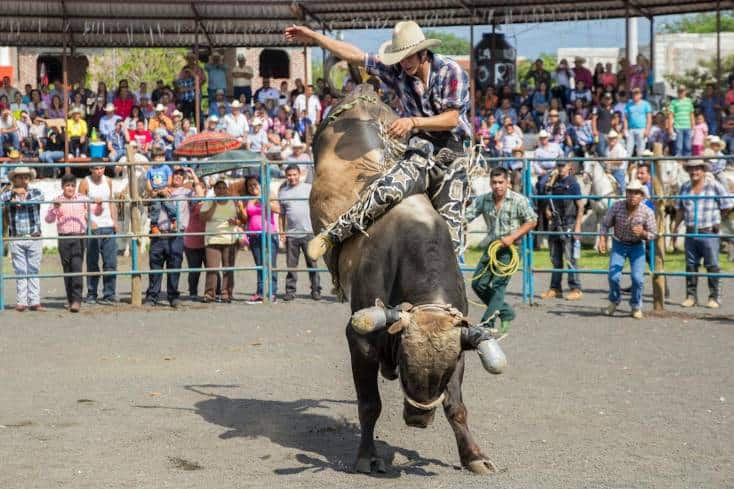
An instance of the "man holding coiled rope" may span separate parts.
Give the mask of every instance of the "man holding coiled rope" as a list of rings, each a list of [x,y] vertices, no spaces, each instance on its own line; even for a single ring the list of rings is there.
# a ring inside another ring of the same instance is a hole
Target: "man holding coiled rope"
[[[499,167],[493,169],[490,174],[491,192],[477,196],[465,212],[467,224],[480,215],[484,217],[488,234],[483,243],[489,243],[479,262],[472,280],[472,287],[476,295],[488,306],[482,318],[486,326],[493,327],[495,312],[501,320],[500,333],[505,334],[516,314],[513,309],[505,300],[505,291],[516,266],[510,267],[517,259],[517,252],[513,244],[536,227],[537,215],[526,197],[509,189],[510,181],[508,171]]]

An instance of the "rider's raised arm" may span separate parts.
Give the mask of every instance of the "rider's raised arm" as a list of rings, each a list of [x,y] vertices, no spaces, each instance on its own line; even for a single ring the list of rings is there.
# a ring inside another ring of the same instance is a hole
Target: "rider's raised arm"
[[[351,64],[360,65],[364,63],[366,54],[359,48],[351,44],[333,39],[320,33],[316,32],[305,26],[298,26],[294,25],[285,29],[284,35],[287,40],[297,41],[305,43],[312,42],[318,45],[322,48],[332,53],[337,57]]]

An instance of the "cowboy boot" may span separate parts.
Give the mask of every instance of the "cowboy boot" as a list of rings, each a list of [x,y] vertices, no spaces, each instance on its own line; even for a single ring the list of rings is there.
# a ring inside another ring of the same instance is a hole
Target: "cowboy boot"
[[[374,221],[409,195],[426,192],[428,185],[427,171],[433,166],[430,158],[433,153],[433,147],[431,143],[415,136],[410,140],[403,159],[363,190],[357,202],[334,222],[311,240],[307,246],[307,253],[310,258],[315,260],[322,256],[336,244],[342,242],[357,232],[364,232]]]

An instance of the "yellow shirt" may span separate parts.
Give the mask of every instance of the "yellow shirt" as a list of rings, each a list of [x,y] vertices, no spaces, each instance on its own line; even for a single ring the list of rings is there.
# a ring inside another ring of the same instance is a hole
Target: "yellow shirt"
[[[67,119],[67,129],[69,138],[87,136],[88,132],[86,120],[82,119],[76,121],[72,119]]]
[[[234,201],[228,201],[222,205],[216,205],[216,209],[210,220],[206,221],[206,227],[205,231],[208,233],[228,233],[236,231],[237,226],[229,224],[229,219],[235,219],[237,215]],[[205,236],[205,245],[227,245],[234,244],[238,236],[231,234],[214,234]],[[207,201],[202,206],[200,213],[207,212],[215,202],[213,201]]]

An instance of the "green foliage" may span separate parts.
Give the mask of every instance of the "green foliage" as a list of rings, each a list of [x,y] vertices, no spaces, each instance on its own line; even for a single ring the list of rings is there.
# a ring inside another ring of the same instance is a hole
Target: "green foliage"
[[[523,60],[517,63],[517,78],[519,81],[523,81],[528,73],[533,67],[534,63],[537,58],[533,59],[529,59]],[[557,59],[555,55],[543,52],[537,57],[543,60],[544,69],[552,72],[556,65]]]
[[[312,79],[314,83],[320,78],[323,78],[323,63],[321,59],[312,59],[311,63]]]
[[[707,60],[701,60],[696,68],[687,70],[682,74],[677,74],[673,73],[664,75],[664,77],[672,86],[685,85],[692,94],[700,94],[708,83],[716,83],[716,58]],[[733,72],[734,70],[734,55],[729,55],[721,60],[721,71],[722,75]]]
[[[463,38],[451,33],[439,31],[428,30],[424,33],[426,37],[441,40],[441,45],[431,50],[437,53],[445,55],[469,55],[471,46],[469,40]]]
[[[716,33],[716,13],[705,13],[690,16],[686,16],[677,21],[665,26],[664,32],[671,33]],[[730,13],[722,13],[720,17],[721,32],[734,32],[734,16]]]
[[[171,84],[185,63],[184,55],[188,51],[185,49],[148,48],[144,49],[105,49],[100,55],[89,55],[89,67],[87,77],[88,86],[93,87],[100,81],[104,81],[110,91],[115,90],[120,79],[127,79],[132,90],[136,90],[140,82],[146,82],[150,91],[154,88],[156,80],[161,79],[167,84]]]

